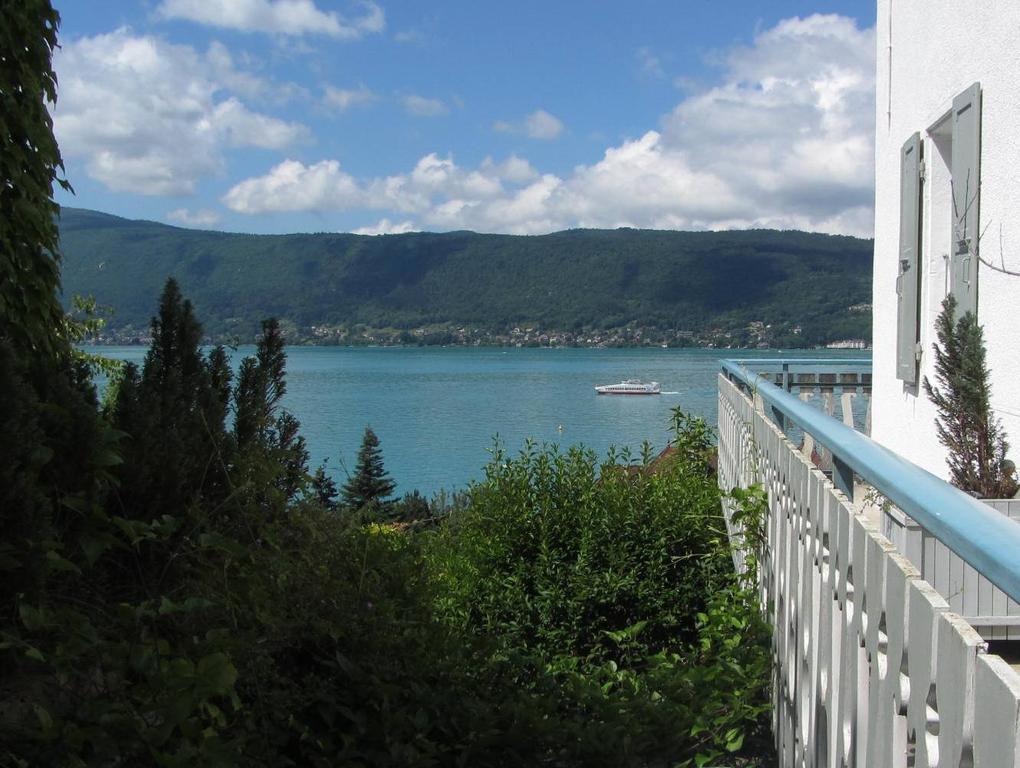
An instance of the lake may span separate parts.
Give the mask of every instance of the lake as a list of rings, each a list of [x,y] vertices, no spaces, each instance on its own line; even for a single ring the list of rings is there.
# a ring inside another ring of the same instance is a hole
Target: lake
[[[289,347],[286,406],[300,421],[314,467],[323,461],[339,483],[354,466],[364,427],[369,424],[379,437],[386,466],[402,494],[416,488],[428,496],[441,489],[461,488],[481,477],[495,437],[516,452],[528,439],[565,446],[581,443],[604,455],[608,447],[629,448],[638,456],[644,439],[659,451],[668,441],[670,410],[677,406],[705,418],[715,427],[717,408],[716,380],[720,359],[802,357],[869,359],[870,353],[842,350],[782,351],[659,349],[558,349],[434,347],[406,348]],[[592,391],[595,384],[615,383],[630,377],[661,382],[663,395],[641,397],[599,396]],[[94,349],[116,359],[141,361],[146,349],[139,347],[105,347]],[[242,347],[232,356],[235,365],[255,348]]]

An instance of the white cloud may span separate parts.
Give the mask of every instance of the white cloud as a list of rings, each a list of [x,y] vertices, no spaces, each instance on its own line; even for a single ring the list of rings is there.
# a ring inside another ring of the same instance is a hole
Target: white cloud
[[[181,208],[170,211],[166,215],[167,220],[173,221],[188,227],[203,228],[209,228],[215,226],[220,220],[219,214],[214,211],[207,209],[200,209],[195,211],[191,211],[185,208]]]
[[[325,86],[324,103],[343,112],[357,106],[366,105],[378,100],[378,95],[364,86],[354,89],[342,89],[331,86]]]
[[[235,98],[231,97],[216,105],[212,111],[210,128],[218,132],[230,146],[239,147],[250,146],[268,149],[281,149],[301,139],[305,134],[305,129],[298,124],[290,123],[249,110]]]
[[[540,173],[522,158],[512,157],[498,163],[488,158],[474,169],[457,165],[452,158],[429,153],[407,173],[359,180],[340,171],[339,163],[327,160],[308,167],[290,160],[261,177],[238,183],[223,200],[234,211],[257,213],[276,210],[381,211],[395,220],[398,212],[429,228],[521,233],[539,233],[572,227],[642,227],[672,229],[783,228],[868,235],[872,232],[874,56],[874,31],[858,29],[852,19],[821,15],[786,20],[758,35],[753,45],[731,50],[722,60],[721,78],[714,87],[693,90],[652,130],[606,149],[600,160],[561,176]],[[496,129],[526,130],[527,125],[496,124]],[[546,120],[544,136],[554,134]]]
[[[513,155],[499,163],[488,157],[475,169],[461,167],[450,158],[431,153],[421,158],[409,173],[360,181],[342,171],[337,161],[329,160],[307,166],[291,159],[280,164],[264,176],[243,181],[230,190],[222,200],[228,208],[241,213],[258,214],[269,212],[379,210],[411,214],[431,228],[526,233],[544,232],[576,226],[595,227],[632,226],[670,228],[706,228],[737,210],[746,213],[728,186],[709,175],[693,172],[682,153],[665,148],[661,134],[651,130],[644,137],[609,150],[598,164],[578,167],[566,180],[551,174],[540,175],[526,160]]]
[[[334,211],[360,208],[398,211],[405,214],[427,214],[437,199],[495,200],[506,194],[506,185],[515,186],[536,178],[538,174],[527,161],[513,155],[500,163],[488,158],[475,170],[461,168],[449,157],[443,158],[432,152],[420,159],[410,173],[371,179],[361,182],[341,169],[340,162],[328,159],[311,165],[288,159],[274,167],[266,175],[241,181],[223,196],[224,205],[237,212],[251,214],[296,211]]]
[[[710,174],[695,170],[685,152],[667,146],[659,132],[649,131],[642,137],[607,150],[601,161],[591,166],[578,167],[567,182],[560,205],[584,226],[628,226],[708,229],[713,220],[741,210],[741,201],[728,184]]]
[[[328,160],[307,166],[297,161],[287,160],[275,166],[266,176],[246,180],[236,185],[224,196],[223,201],[229,208],[240,213],[255,214],[273,211],[311,211],[340,210],[358,205],[361,199],[357,184],[353,177],[341,170],[339,162]]]
[[[260,77],[247,69],[240,68],[235,62],[235,57],[226,46],[218,41],[213,41],[205,53],[205,64],[207,76],[221,85],[224,89],[243,97],[264,102],[283,103],[308,95],[303,87],[293,82],[279,83]],[[258,66],[261,62],[251,56],[243,54],[240,57],[243,64],[249,67]]]
[[[383,218],[373,225],[366,226],[352,230],[352,234],[369,235],[376,235],[399,234],[416,231],[418,231],[412,221],[392,222],[388,218]]]
[[[511,183],[521,183],[530,181],[540,176],[535,168],[525,159],[512,154],[501,163],[497,163],[490,158],[485,158],[480,166],[480,171],[484,174],[493,176]]]
[[[548,140],[555,139],[560,135],[564,128],[562,121],[543,109],[538,109],[529,115],[519,123],[513,123],[501,120],[493,122],[493,128],[496,132],[524,134],[533,139]]]
[[[426,41],[426,37],[425,33],[417,29],[408,29],[399,31],[394,34],[394,41],[403,44],[422,44]]]
[[[375,2],[364,0],[360,3],[360,14],[351,17],[320,10],[312,0],[163,0],[156,11],[165,19],[183,19],[207,25],[247,32],[261,32],[288,35],[321,34],[340,39],[353,40],[368,34],[381,32],[385,27],[385,13]]]
[[[401,101],[404,107],[405,111],[412,115],[422,117],[433,117],[445,115],[449,112],[449,109],[443,101],[439,99],[423,97],[423,96],[413,94],[402,97]]]
[[[562,131],[564,127],[562,122],[553,115],[540,108],[528,116],[525,121],[525,128],[529,137],[537,139],[548,140],[556,138]]]
[[[817,15],[802,19],[789,19],[760,34],[752,47],[736,49],[727,58],[727,77],[722,84],[684,99],[664,121],[664,142],[686,151],[696,169],[710,172],[739,192],[752,208],[746,218],[826,230],[836,221],[861,221],[860,214],[848,215],[850,211],[870,208],[873,194],[874,30],[859,30],[851,19],[832,15]],[[871,222],[857,232],[869,233]]]
[[[228,92],[232,88],[250,93],[271,88],[258,79],[236,69],[223,47],[214,45],[204,55],[190,46],[169,44],[155,37],[136,36],[124,27],[112,33],[65,42],[55,55],[55,67],[60,79],[60,99],[54,114],[55,131],[65,158],[84,158],[88,174],[113,190],[153,195],[192,194],[199,180],[222,171],[226,148],[252,146],[279,150],[307,136],[305,127],[254,111]]]

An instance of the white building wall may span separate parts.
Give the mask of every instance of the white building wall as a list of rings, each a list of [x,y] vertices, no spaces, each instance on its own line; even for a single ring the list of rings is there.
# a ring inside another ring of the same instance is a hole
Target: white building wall
[[[920,386],[905,386],[896,376],[897,295],[895,285],[898,270],[901,146],[916,130],[921,132],[928,172],[923,195],[921,318],[921,375],[934,380],[932,345],[936,339],[934,323],[948,289],[945,254],[950,252],[951,207],[948,168],[929,129],[950,111],[954,96],[979,81],[983,92],[980,203],[980,257],[1020,273],[1020,0],[877,0],[876,167],[876,208],[874,282],[874,376],[872,437],[939,476],[946,477],[945,454],[935,432],[936,412]],[[1020,464],[1020,279],[979,265],[978,320],[984,327],[992,384],[993,406],[1011,440],[1010,458]]]

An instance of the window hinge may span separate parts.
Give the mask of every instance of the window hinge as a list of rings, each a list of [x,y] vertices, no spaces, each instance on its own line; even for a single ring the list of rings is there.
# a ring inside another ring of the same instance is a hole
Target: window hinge
[[[914,352],[915,360],[919,362],[921,360],[923,352],[923,346],[921,342],[916,342]]]
[[[926,179],[926,165],[924,160],[919,161],[918,169],[919,179],[923,181]]]

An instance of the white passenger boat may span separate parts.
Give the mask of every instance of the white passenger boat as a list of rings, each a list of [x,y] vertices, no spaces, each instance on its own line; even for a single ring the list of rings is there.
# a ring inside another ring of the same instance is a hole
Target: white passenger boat
[[[661,389],[658,382],[643,382],[637,379],[629,379],[617,384],[595,386],[596,393],[610,395],[657,395],[661,393]]]

